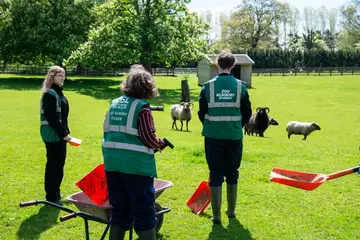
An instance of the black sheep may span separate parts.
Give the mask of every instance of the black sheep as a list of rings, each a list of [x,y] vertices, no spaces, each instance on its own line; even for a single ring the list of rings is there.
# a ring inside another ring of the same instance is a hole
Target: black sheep
[[[257,135],[258,133],[260,137],[264,137],[264,133],[267,128],[268,128],[269,124],[269,118],[268,114],[270,111],[268,107],[259,107],[256,109],[256,113],[253,114],[250,119],[248,123],[244,126],[245,134],[251,135],[250,134],[250,132],[253,136],[254,131]]]

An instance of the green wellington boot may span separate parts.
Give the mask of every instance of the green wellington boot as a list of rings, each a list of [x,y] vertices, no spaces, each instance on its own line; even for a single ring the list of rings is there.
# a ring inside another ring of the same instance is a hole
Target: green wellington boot
[[[126,231],[121,228],[117,225],[111,225],[110,230],[109,236],[109,240],[124,240]]]
[[[230,218],[236,218],[235,207],[236,207],[237,195],[237,184],[232,184],[234,185],[227,184],[227,199],[228,207],[226,211],[227,216]]]
[[[155,228],[154,228],[152,229],[151,229],[143,231],[136,231],[137,235],[138,235],[140,240],[154,240],[156,239],[156,235]]]
[[[210,219],[212,220],[214,224],[221,224],[221,212],[222,194],[222,188],[221,186],[219,187],[210,187],[211,203],[213,215],[214,216]]]

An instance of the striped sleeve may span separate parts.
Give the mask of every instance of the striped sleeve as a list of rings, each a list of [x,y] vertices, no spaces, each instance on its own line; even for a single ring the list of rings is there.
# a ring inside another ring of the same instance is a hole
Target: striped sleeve
[[[150,108],[147,106],[141,110],[139,114],[138,127],[139,136],[147,147],[151,148],[156,149],[160,148],[164,143],[162,140],[155,135],[156,130],[155,128],[153,119]]]

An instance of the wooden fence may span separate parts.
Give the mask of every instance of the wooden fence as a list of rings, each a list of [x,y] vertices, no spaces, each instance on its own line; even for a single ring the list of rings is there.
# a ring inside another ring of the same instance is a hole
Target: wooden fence
[[[258,69],[254,68],[252,74],[256,76],[277,76],[281,75],[284,76],[312,76],[316,75],[318,76],[325,75],[329,76],[338,75],[360,75],[360,67],[348,67],[334,68],[336,67],[323,68],[319,67],[321,68],[306,68],[296,69],[282,68],[262,69]]]
[[[338,75],[360,75],[360,67],[345,67],[337,68],[333,67],[331,68],[303,68],[299,69],[279,68],[253,68],[252,71],[253,76],[313,76],[315,75],[320,76],[325,75],[329,76]],[[130,70],[128,68],[110,69],[81,69],[67,68],[66,71],[67,76],[122,76]],[[41,67],[37,66],[8,66],[0,72],[0,74],[34,75],[45,75],[50,67],[45,66]],[[153,75],[157,76],[159,75],[172,76],[176,76],[186,74],[197,74],[197,68],[153,68]]]

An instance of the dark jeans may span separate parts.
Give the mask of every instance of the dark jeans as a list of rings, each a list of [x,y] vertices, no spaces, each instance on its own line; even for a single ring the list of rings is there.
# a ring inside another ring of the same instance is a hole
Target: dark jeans
[[[106,171],[106,176],[109,195],[109,201],[113,208],[112,211],[111,224],[117,225],[124,230],[129,230],[134,222],[134,230],[139,231],[155,228],[156,224],[155,209],[154,202],[155,204],[155,196],[154,194],[155,190],[153,185],[154,181],[153,177],[131,174],[127,174],[115,171]]]
[[[54,202],[60,199],[60,187],[63,177],[63,171],[65,163],[66,155],[66,147],[67,141],[61,141],[59,142],[45,142],[47,153],[46,151],[47,160],[45,172],[45,184],[46,200]]]
[[[209,186],[214,187],[221,186],[224,181],[225,176],[227,184],[237,184],[239,174],[238,170],[240,166],[242,157],[242,150],[243,148],[242,139],[236,140],[229,140],[217,139],[205,137],[205,153],[207,162],[210,172],[210,179]]]

